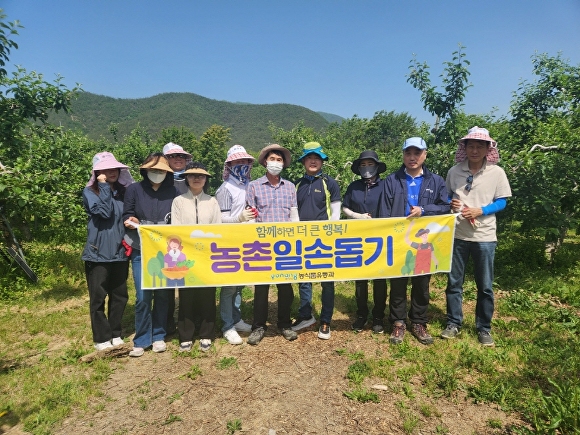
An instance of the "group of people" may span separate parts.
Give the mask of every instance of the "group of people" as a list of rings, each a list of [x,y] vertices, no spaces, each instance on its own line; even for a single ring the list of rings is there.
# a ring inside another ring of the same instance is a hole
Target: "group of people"
[[[343,198],[337,181],[323,172],[323,163],[329,159],[318,142],[306,143],[298,159],[304,167],[304,174],[295,184],[280,175],[292,162],[291,151],[277,144],[268,145],[259,152],[258,163],[267,169],[263,177],[249,181],[254,158],[239,144],[229,149],[224,164],[223,181],[214,198],[208,194],[209,173],[203,164],[191,161],[191,155],[175,143],[166,144],[162,152],[150,154],[140,167],[141,182],[133,182],[127,167],[106,151],[95,155],[90,180],[83,192],[84,205],[89,216],[87,241],[83,254],[90,299],[90,313],[95,349],[102,350],[121,344],[121,320],[128,298],[127,289],[128,261],[131,261],[136,293],[134,346],[129,355],[139,358],[149,346],[155,352],[166,351],[165,336],[175,331],[175,288],[148,290],[141,289],[141,259],[139,237],[135,228],[140,224],[196,225],[201,224],[263,222],[338,221],[342,212],[349,219],[366,219],[396,217],[416,218],[422,216],[458,213],[451,267],[446,290],[447,324],[440,337],[453,340],[460,333],[463,321],[462,300],[466,264],[472,257],[477,288],[476,323],[479,343],[492,347],[491,320],[494,312],[493,267],[496,242],[496,213],[503,209],[511,192],[505,172],[498,166],[499,156],[496,143],[485,128],[473,127],[458,143],[455,166],[449,169],[446,180],[426,168],[427,146],[421,137],[408,138],[402,146],[402,166],[382,179],[386,166],[372,150],[363,151],[350,167],[360,177],[349,185]],[[391,278],[388,321],[391,326],[390,343],[402,344],[409,320],[411,333],[422,344],[433,344],[433,337],[427,332],[430,272],[417,266],[411,279],[410,309],[406,310],[408,277]],[[216,307],[216,287],[190,289],[180,286],[177,326],[181,351],[191,351],[196,330],[201,351],[208,351],[215,337]],[[244,343],[238,332],[248,332],[247,344],[256,345],[264,338],[267,329],[269,284],[254,285],[253,324],[247,324],[241,317],[241,286],[225,286],[220,289],[219,302],[223,336],[232,345]],[[312,282],[299,283],[300,300],[297,318],[292,322],[291,311],[294,295],[291,283],[278,283],[277,327],[284,338],[290,341],[297,339],[297,332],[316,323],[312,305]],[[387,279],[374,279],[372,283],[374,305],[369,319],[369,280],[355,280],[356,318],[351,329],[361,332],[371,320],[373,333],[384,334],[387,299]],[[322,282],[319,339],[330,339],[335,295],[334,282]],[[422,229],[414,236],[422,238],[422,243],[410,242],[418,249],[417,264],[429,263],[434,249],[427,241],[427,231]],[[174,266],[178,259],[181,240],[176,236],[170,241],[165,264]]]

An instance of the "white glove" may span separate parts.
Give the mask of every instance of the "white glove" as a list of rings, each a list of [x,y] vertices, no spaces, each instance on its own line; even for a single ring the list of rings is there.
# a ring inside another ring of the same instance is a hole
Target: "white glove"
[[[300,221],[299,217],[298,208],[296,207],[291,207],[290,212],[290,221],[292,222],[296,222]]]
[[[239,222],[246,222],[250,220],[255,218],[253,211],[250,209],[244,209],[238,217]]]

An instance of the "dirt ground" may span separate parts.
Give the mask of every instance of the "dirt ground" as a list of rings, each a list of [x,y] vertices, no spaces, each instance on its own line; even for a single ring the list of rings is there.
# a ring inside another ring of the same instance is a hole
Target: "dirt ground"
[[[275,326],[276,307],[275,292],[270,292],[270,319],[273,323],[260,345],[230,345],[223,339],[217,339],[207,355],[197,351],[186,355],[177,352],[177,336],[168,337],[168,352],[158,354],[148,351],[140,358],[121,357],[114,359],[114,370],[103,389],[104,395],[97,395],[87,409],[76,409],[54,433],[76,435],[83,433],[108,434],[230,434],[228,422],[241,421],[241,429],[234,434],[259,434],[270,435],[293,434],[494,434],[507,433],[510,425],[522,423],[516,415],[507,415],[496,406],[475,403],[462,395],[451,398],[435,398],[424,395],[419,381],[411,381],[415,397],[411,400],[402,394],[400,381],[374,378],[365,379],[363,386],[379,395],[380,403],[361,403],[347,398],[343,393],[353,388],[345,376],[353,360],[347,356],[362,351],[366,356],[389,355],[388,334],[374,336],[368,329],[358,335],[350,330],[352,316],[335,310],[331,340],[318,340],[315,325],[301,332],[297,340],[288,342],[278,335]],[[419,419],[413,431],[404,430],[408,414]],[[237,365],[223,369],[219,367],[221,359],[234,357]],[[418,408],[421,404],[433,410],[428,418]],[[489,420],[501,422],[502,428],[490,428]],[[13,435],[22,433],[17,426],[4,432]],[[406,337],[411,346],[423,347],[411,337]],[[197,377],[187,376],[196,367],[201,372]],[[132,346],[128,339],[125,355]],[[401,407],[401,403],[407,404],[407,410]]]

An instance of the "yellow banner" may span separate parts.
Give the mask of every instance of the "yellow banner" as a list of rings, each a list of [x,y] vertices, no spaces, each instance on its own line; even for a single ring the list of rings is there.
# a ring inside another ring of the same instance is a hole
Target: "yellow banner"
[[[362,220],[319,221],[284,223],[224,224],[183,226],[173,225],[143,225],[139,227],[142,250],[142,289],[171,287],[219,287],[227,285],[242,285],[326,281],[340,281],[422,275],[450,270],[455,228],[455,215],[441,215],[413,219],[397,218]]]

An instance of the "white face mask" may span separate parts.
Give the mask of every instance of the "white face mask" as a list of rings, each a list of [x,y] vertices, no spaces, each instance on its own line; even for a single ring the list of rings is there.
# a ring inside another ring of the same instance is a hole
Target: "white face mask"
[[[268,161],[266,167],[268,172],[273,175],[276,176],[280,174],[283,169],[283,164],[278,162],[270,161]]]
[[[162,183],[166,176],[166,172],[157,172],[147,171],[147,176],[151,182],[155,184],[159,184]]]

